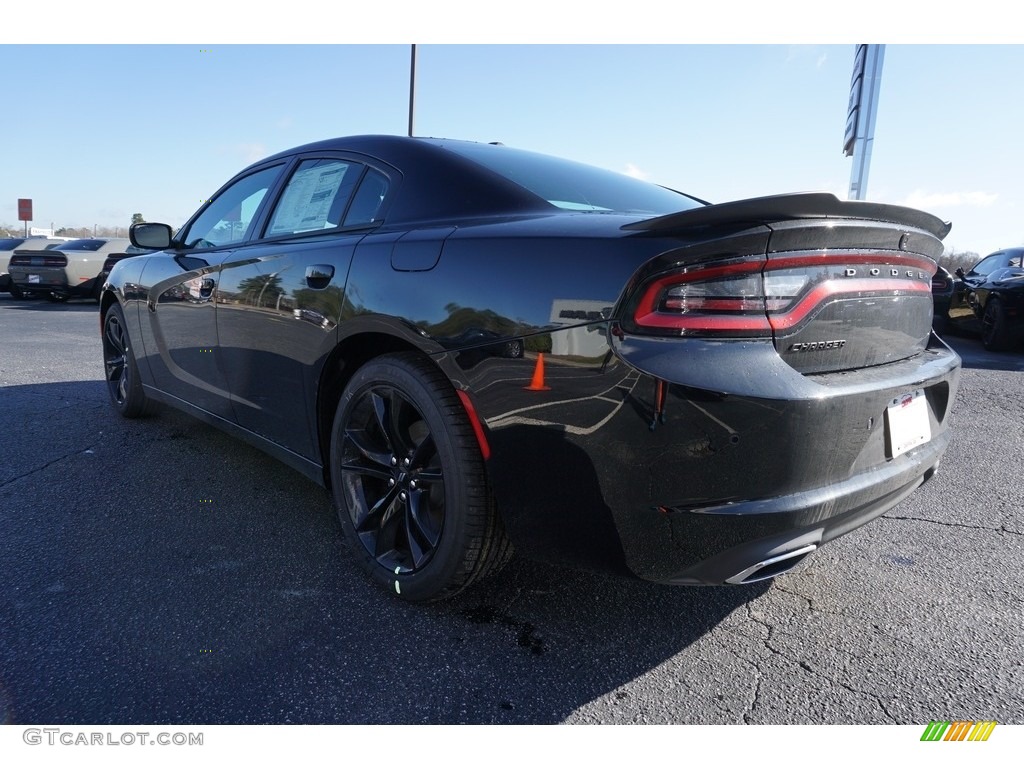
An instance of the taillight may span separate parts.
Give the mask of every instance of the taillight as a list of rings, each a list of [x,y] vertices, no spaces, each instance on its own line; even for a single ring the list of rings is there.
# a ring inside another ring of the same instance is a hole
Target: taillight
[[[690,335],[708,334],[753,336],[768,335],[772,332],[765,313],[762,272],[766,260],[762,258],[756,261],[745,260],[727,264],[715,263],[688,267],[683,271],[659,277],[647,285],[634,312],[634,321],[639,327]]]
[[[838,298],[904,295],[930,291],[929,281],[935,265],[926,258],[908,254],[823,253],[819,252],[773,254],[767,257],[686,266],[675,272],[654,277],[642,290],[632,312],[633,330],[667,335],[741,337],[759,337],[791,331],[808,319],[821,305]]]
[[[52,254],[45,255],[29,253],[30,254],[21,254],[15,253],[11,258],[9,262],[9,266],[32,266],[65,267],[67,264],[67,257],[61,254],[51,255]]]

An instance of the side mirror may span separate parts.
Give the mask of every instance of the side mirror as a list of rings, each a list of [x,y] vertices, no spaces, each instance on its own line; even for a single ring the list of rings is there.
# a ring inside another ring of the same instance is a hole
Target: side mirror
[[[962,280],[965,276],[965,274],[962,268],[963,267],[957,267],[955,271],[955,275]]]
[[[143,222],[130,225],[129,236],[132,245],[151,250],[164,250],[170,247],[172,239],[172,228],[167,224]]]

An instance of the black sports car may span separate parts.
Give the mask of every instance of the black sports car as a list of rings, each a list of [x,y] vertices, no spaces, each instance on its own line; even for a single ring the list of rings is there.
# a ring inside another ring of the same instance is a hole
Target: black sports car
[[[984,348],[994,351],[1005,351],[1024,341],[1024,269],[1022,265],[1024,247],[1007,249],[991,254],[980,261],[966,273],[958,267],[943,323],[946,329],[980,333]],[[936,317],[940,317],[941,307],[936,303]]]
[[[311,144],[272,156],[232,178],[178,233],[151,222],[132,226],[133,244],[162,252],[122,260],[110,272],[101,303],[103,354],[110,396],[123,416],[142,416],[154,400],[172,405],[252,442],[331,490],[349,547],[373,579],[407,600],[427,600],[453,594],[503,564],[515,546],[532,555],[677,584],[744,583],[784,573],[820,545],[879,516],[932,476],[949,439],[946,427],[958,380],[960,358],[931,334],[931,275],[948,225],[926,213],[901,207],[840,201],[828,194],[785,195],[716,205],[607,171],[502,146],[436,139],[364,136]]]

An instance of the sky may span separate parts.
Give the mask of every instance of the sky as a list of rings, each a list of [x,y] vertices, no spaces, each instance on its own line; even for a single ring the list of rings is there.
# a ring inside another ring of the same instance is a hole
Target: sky
[[[0,35],[5,118],[0,123],[0,224],[18,228],[16,199],[32,198],[36,227],[128,226],[133,213],[178,227],[232,175],[266,155],[324,138],[367,133],[406,134],[408,126],[410,46],[404,42],[245,44],[208,22],[203,29],[213,40],[174,44],[113,44],[107,40],[93,45],[25,44]],[[582,161],[646,179],[715,202],[789,192],[823,190],[847,197],[853,161],[841,153],[854,53],[853,41],[832,43],[624,44],[469,44],[418,43],[415,124],[416,135],[491,141]],[[866,198],[922,208],[954,223],[946,247],[985,253],[1024,242],[1024,99],[1020,99],[1024,44],[922,44],[887,43]],[[446,37],[427,27],[424,38]]]

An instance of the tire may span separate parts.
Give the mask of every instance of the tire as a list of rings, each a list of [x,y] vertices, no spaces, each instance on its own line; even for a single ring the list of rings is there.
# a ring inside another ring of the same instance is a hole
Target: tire
[[[120,305],[115,303],[108,310],[103,321],[103,357],[105,378],[112,403],[117,411],[125,418],[136,418],[148,415],[153,411],[153,404],[145,394],[138,372],[137,364],[132,351],[123,311]]]
[[[1005,312],[998,297],[990,297],[986,304],[982,319],[982,343],[986,350],[993,351],[1003,351],[1011,347],[1012,339],[1007,326]]]
[[[18,286],[12,282],[10,285],[9,290],[10,294],[13,298],[21,300],[26,298],[26,293]]]
[[[407,601],[418,602],[448,598],[504,565],[513,550],[495,509],[480,449],[463,406],[447,378],[429,362],[414,353],[389,354],[369,361],[353,375],[341,396],[332,431],[330,473],[334,501],[347,544],[363,568],[374,581]]]

